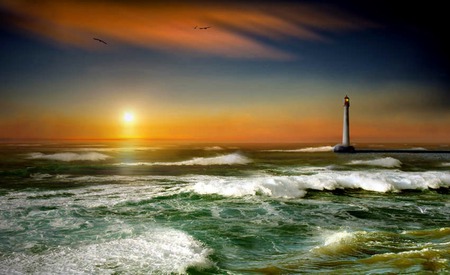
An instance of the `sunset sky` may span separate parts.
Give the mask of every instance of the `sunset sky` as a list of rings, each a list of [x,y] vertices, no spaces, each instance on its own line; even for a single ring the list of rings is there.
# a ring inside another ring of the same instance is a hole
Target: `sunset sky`
[[[159,140],[229,142],[340,142],[342,130],[342,102],[345,95],[350,97],[351,142],[450,142],[450,55],[448,49],[445,8],[431,2],[394,6],[388,1],[101,1],[36,1],[0,0],[0,139],[20,139],[31,138],[62,139],[145,138]],[[105,44],[92,38],[100,38]]]

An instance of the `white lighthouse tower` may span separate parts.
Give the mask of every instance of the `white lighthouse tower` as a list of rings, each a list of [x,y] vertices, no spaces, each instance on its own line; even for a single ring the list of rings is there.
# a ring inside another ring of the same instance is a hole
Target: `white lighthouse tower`
[[[354,149],[355,150],[353,146],[350,146],[349,127],[349,110],[350,104],[349,97],[346,95],[344,99],[344,110],[343,123],[343,127],[342,144],[339,144],[334,147],[334,152],[354,152]]]

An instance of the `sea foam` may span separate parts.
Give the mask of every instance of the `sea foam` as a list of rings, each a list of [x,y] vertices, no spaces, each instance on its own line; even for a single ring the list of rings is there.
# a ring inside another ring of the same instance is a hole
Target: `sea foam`
[[[294,152],[292,153],[299,152],[307,152],[305,153],[314,152],[331,152],[333,151],[333,147],[331,146],[322,146],[318,147],[309,147],[297,149],[283,150],[277,150],[279,149],[271,150],[264,150],[262,151],[269,152]]]
[[[138,166],[142,165],[153,166],[188,166],[199,165],[203,166],[212,165],[243,165],[253,162],[249,158],[238,153],[230,153],[232,154],[221,155],[214,157],[197,157],[189,160],[174,162],[142,162],[120,163],[116,165],[131,166]]]
[[[384,158],[379,158],[371,160],[354,160],[348,163],[348,164],[353,165],[357,165],[372,166],[388,168],[397,168],[401,167],[402,164],[400,160],[390,157],[386,157]]]
[[[96,152],[79,153],[67,152],[58,153],[50,154],[46,154],[38,152],[34,153],[29,153],[27,157],[29,159],[38,159],[53,160],[70,162],[71,161],[97,161],[104,160],[108,158],[110,158],[110,156]]]
[[[31,273],[38,274],[90,274],[139,273],[144,269],[146,273],[169,274],[177,273],[182,274],[186,273],[189,267],[195,267],[200,269],[212,267],[213,263],[208,258],[212,251],[191,236],[179,230],[165,228],[163,229],[155,229],[143,235],[123,239],[119,239],[76,247],[59,247],[44,254],[17,254],[8,259],[0,261],[0,267],[3,272],[11,274]]]
[[[203,150],[208,151],[221,151],[225,149],[219,146],[210,146],[208,147],[204,147]]]
[[[72,148],[69,150],[74,151],[86,151],[105,152],[124,152],[143,151],[155,151],[163,149],[160,147],[108,147],[100,148],[88,147],[84,147],[82,148],[76,148],[74,149]]]
[[[290,199],[303,197],[309,190],[314,190],[361,189],[369,191],[385,193],[386,192],[394,192],[404,190],[417,190],[434,189],[442,187],[446,188],[450,187],[450,174],[441,172],[425,172],[421,173],[401,172],[351,172],[347,171],[339,172],[336,171],[330,172],[323,172],[311,175],[287,176],[270,176],[234,177],[198,176],[191,179],[194,183],[190,189],[195,192],[201,194],[216,194],[229,197],[236,197],[262,195],[265,196]]]

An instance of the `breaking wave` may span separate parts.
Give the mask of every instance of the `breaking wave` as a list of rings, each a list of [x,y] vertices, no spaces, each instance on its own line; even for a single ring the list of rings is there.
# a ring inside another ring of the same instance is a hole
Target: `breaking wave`
[[[236,197],[260,195],[281,198],[300,198],[305,196],[308,190],[316,190],[321,191],[325,190],[348,189],[359,189],[376,192],[394,192],[404,190],[419,190],[443,188],[450,188],[450,174],[442,172],[425,172],[421,173],[409,172],[334,172],[322,172],[312,175],[288,176],[258,176],[245,178],[231,177],[220,177],[206,176],[196,177],[191,180],[196,182],[191,186],[191,190],[199,194],[216,194],[229,197]]]
[[[387,232],[380,231],[376,232],[359,231],[353,232],[342,231],[334,232],[324,232],[323,244],[315,247],[310,252],[321,260],[340,259],[343,255],[350,256],[357,256],[356,261],[369,271],[373,271],[377,269],[386,270],[385,267],[398,267],[404,270],[408,268],[412,271],[425,270],[435,273],[448,271],[448,258],[449,256],[448,243],[443,237],[448,236],[450,228],[438,228],[438,229],[415,231],[406,231],[401,233]],[[380,246],[386,248],[386,252],[380,254],[375,252]],[[420,237],[426,235],[433,242],[424,242]]]
[[[78,153],[68,152],[49,154],[45,154],[38,152],[34,153],[29,153],[27,159],[37,159],[54,160],[70,162],[71,161],[97,161],[104,160],[108,158],[110,158],[110,156],[96,152]]]
[[[285,150],[263,150],[266,152],[331,152],[333,151],[333,147],[331,146],[322,146],[318,147],[309,147],[297,149]]]
[[[83,147],[85,148],[81,148],[69,149],[72,151],[82,151],[109,152],[123,152],[142,151],[155,151],[163,149],[160,147],[116,147],[118,148],[111,147],[99,148],[87,147]]]
[[[414,150],[423,151],[427,151],[428,149],[421,147],[413,147],[409,149],[406,150]]]
[[[238,153],[234,153],[230,154],[222,155],[214,157],[200,157],[194,158],[190,160],[174,162],[142,162],[120,163],[116,165],[131,166],[139,166],[143,165],[152,166],[188,166],[199,165],[203,166],[212,165],[244,165],[252,162],[250,159]]]
[[[30,254],[19,254],[0,262],[0,266],[3,272],[11,274],[33,273],[38,274],[93,274],[140,273],[144,267],[147,273],[168,274],[185,274],[190,267],[201,269],[212,267],[213,263],[207,257],[213,252],[191,236],[181,231],[166,228],[164,229],[157,229],[144,235],[82,246],[77,248],[61,247],[42,255]]]
[[[372,160],[354,160],[348,163],[348,164],[353,165],[357,165],[372,166],[388,168],[397,168],[401,167],[402,164],[400,160],[390,157],[386,157],[384,158],[380,158]]]

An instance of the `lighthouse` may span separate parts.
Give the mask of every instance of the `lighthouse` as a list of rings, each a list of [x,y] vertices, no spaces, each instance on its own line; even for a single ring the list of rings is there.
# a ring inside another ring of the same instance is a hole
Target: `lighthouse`
[[[342,144],[339,144],[334,147],[334,152],[354,152],[354,149],[355,150],[353,146],[350,146],[349,125],[349,113],[350,101],[348,96],[346,95],[344,98],[344,108],[343,125]]]

